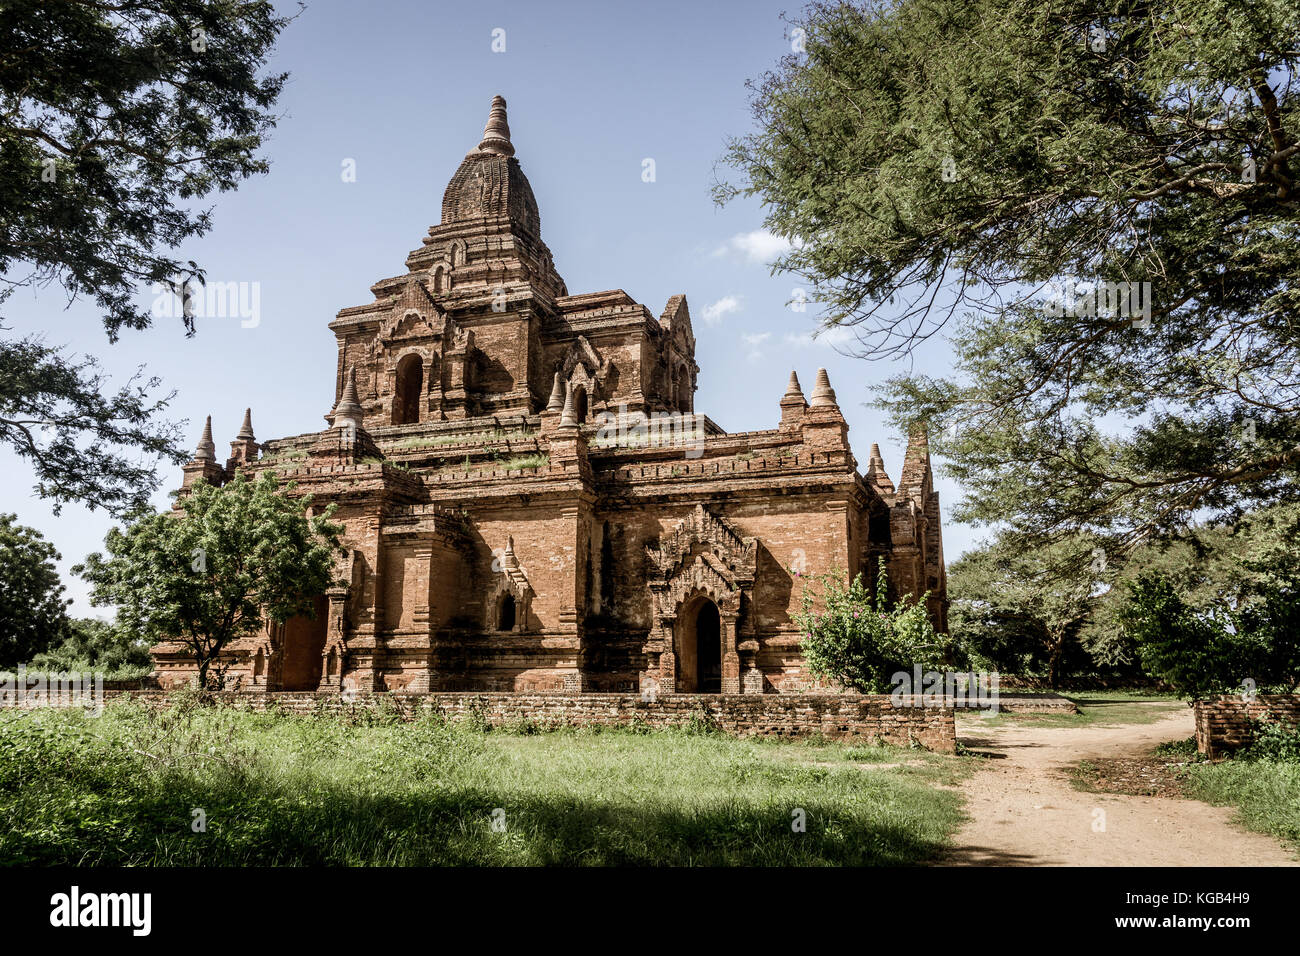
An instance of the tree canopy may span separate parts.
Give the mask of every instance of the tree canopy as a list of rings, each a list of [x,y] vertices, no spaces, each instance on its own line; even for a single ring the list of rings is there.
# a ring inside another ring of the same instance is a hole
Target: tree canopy
[[[33,655],[45,651],[65,637],[68,625],[66,610],[68,603],[55,564],[60,558],[59,553],[38,531],[18,524],[16,514],[0,514],[0,668],[10,669],[31,659]]]
[[[949,568],[950,632],[975,666],[1014,675],[1042,675],[1051,687],[1059,687],[1062,676],[1093,667],[1083,638],[1097,609],[1107,574],[1103,550],[1094,558],[1088,542],[1072,541],[1034,548],[1008,535],[964,555]]]
[[[254,633],[268,621],[282,622],[297,614],[313,614],[313,599],[335,583],[333,575],[342,527],[329,521],[334,506],[311,516],[311,498],[293,498],[291,485],[282,489],[274,475],[267,472],[250,481],[241,473],[219,489],[200,480],[179,500],[179,514],[165,512],[143,516],[124,529],[112,528],[105,540],[107,556],[95,552],[73,570],[92,583],[91,600],[97,605],[118,605],[117,627],[152,644],[173,641],[185,644],[197,663],[200,688],[209,686],[208,672],[229,642]]]
[[[1300,334],[1294,278],[1300,271],[1296,63],[1300,58],[1300,7],[1290,0],[1176,0],[1106,3],[1089,0],[903,0],[860,4],[815,3],[795,22],[807,52],[791,54],[752,87],[756,131],[732,141],[725,159],[738,178],[718,183],[718,199],[750,194],[764,202],[767,228],[792,242],[775,266],[805,278],[828,326],[853,326],[864,357],[899,357],[942,328],[956,349],[951,374],[893,376],[878,387],[877,400],[899,426],[928,420],[933,447],[968,493],[957,516],[976,522],[1006,522],[1020,533],[1061,538],[1082,530],[1114,534],[1128,541],[1295,496],[1300,456]]]
[[[138,300],[142,286],[204,277],[197,263],[177,260],[170,250],[212,228],[211,210],[197,203],[269,168],[258,151],[277,120],[272,110],[287,75],[264,70],[286,21],[267,0],[123,0],[110,4],[81,0],[8,0],[0,12],[0,303],[18,288],[58,284],[70,301],[87,295],[101,308],[108,338],[151,325],[151,311]],[[145,502],[156,486],[153,468],[135,455],[183,461],[176,429],[155,419],[171,397],[148,397],[158,382],[137,378],[112,394],[104,394],[102,377],[91,361],[75,359],[37,338],[0,340],[0,440],[30,462],[38,475],[38,492],[59,504],[74,499],[121,514]],[[186,333],[196,331],[187,314]]]

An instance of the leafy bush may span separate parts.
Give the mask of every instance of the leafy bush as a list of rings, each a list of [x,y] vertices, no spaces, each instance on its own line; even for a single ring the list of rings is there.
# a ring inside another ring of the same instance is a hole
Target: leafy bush
[[[803,632],[802,646],[807,666],[813,676],[864,692],[888,692],[893,674],[919,665],[930,670],[942,662],[945,642],[933,629],[926,607],[929,591],[919,600],[907,597],[891,606],[888,597],[888,577],[882,563],[874,597],[868,591],[859,573],[846,588],[841,572],[831,572],[815,578],[821,585],[823,610],[818,613],[813,595],[805,588],[795,620]]]
[[[1130,599],[1119,615],[1122,625],[1135,642],[1143,668],[1151,675],[1167,682],[1181,696],[1193,700],[1238,690],[1250,679],[1260,691],[1290,692],[1300,677],[1300,635],[1279,626],[1259,606],[1192,608],[1185,602],[1168,579],[1160,574],[1145,574],[1128,584]]]
[[[1241,755],[1249,759],[1260,759],[1300,763],[1300,727],[1292,726],[1276,721],[1257,721],[1251,721],[1252,741]]]

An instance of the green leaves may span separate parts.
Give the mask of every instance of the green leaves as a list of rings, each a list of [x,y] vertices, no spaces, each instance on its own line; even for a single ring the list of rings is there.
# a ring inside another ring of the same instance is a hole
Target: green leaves
[[[1194,699],[1253,687],[1260,691],[1291,692],[1300,681],[1300,562],[1293,545],[1300,532],[1300,505],[1277,506],[1250,516],[1228,534],[1222,530],[1190,567],[1156,566],[1127,582],[1126,603],[1118,610],[1118,620],[1130,640],[1135,641],[1144,669],[1171,684],[1181,695]]]
[[[10,669],[26,662],[35,654],[44,651],[65,636],[68,625],[66,614],[67,601],[55,564],[61,555],[36,530],[19,525],[15,514],[0,514],[0,669]]]
[[[1130,584],[1130,603],[1121,613],[1121,620],[1137,646],[1143,669],[1169,683],[1177,693],[1192,700],[1243,688],[1243,681],[1257,674],[1261,647],[1248,636],[1234,633],[1230,617],[1219,612],[1197,613],[1183,602],[1166,579],[1152,573]]]
[[[814,596],[806,586],[801,598],[801,609],[794,619],[803,632],[802,647],[806,664],[813,676],[864,692],[886,692],[892,688],[892,675],[918,664],[928,668],[937,666],[942,658],[943,642],[933,629],[926,607],[928,593],[919,600],[906,598],[891,606],[888,597],[888,576],[882,566],[874,597],[866,590],[860,573],[845,587],[842,574],[832,572],[812,579],[820,585],[821,596]]]
[[[196,0],[132,0],[109,9],[92,4],[12,0],[0,13],[0,146],[0,269],[11,287],[54,277],[71,295],[92,294],[105,313],[105,327],[113,339],[123,327],[147,328],[151,314],[133,301],[138,283],[163,282],[183,272],[182,263],[160,252],[209,230],[209,215],[188,201],[235,188],[242,179],[268,169],[256,152],[277,119],[270,111],[287,78],[284,73],[259,76],[287,19],[276,15],[269,1],[210,4]]]
[[[102,311],[110,341],[124,328],[145,329],[153,319],[139,292],[184,276],[203,276],[199,266],[178,260],[168,251],[211,229],[210,211],[193,202],[268,169],[257,152],[277,119],[271,111],[287,75],[262,75],[279,32],[287,23],[268,2],[207,3],[202,0],[128,0],[112,4],[10,0],[0,7],[0,237],[0,304],[17,288],[57,282],[71,299],[91,295]],[[157,485],[155,460],[184,461],[176,426],[155,421],[172,397],[150,397],[158,382],[137,377],[110,394],[92,359],[77,360],[32,338],[0,344],[0,440],[30,462],[37,474],[37,492],[58,505],[77,500],[120,516],[146,504]]]
[[[193,652],[202,676],[230,641],[255,633],[267,622],[282,622],[295,615],[313,613],[313,599],[331,585],[341,526],[329,522],[333,506],[320,515],[306,517],[311,498],[293,498],[268,471],[250,481],[241,473],[220,489],[198,481],[179,502],[179,513],[144,515],[124,531],[113,529],[106,538],[107,558],[96,552],[74,570],[92,583],[92,600],[97,604],[117,604],[119,627],[152,643],[173,640],[185,643]]]
[[[75,501],[121,516],[146,505],[158,484],[154,466],[159,459],[180,465],[189,456],[179,447],[180,431],[176,425],[156,420],[172,399],[171,393],[159,399],[150,394],[160,384],[156,378],[144,379],[141,372],[111,394],[94,359],[75,360],[33,336],[17,341],[0,341],[0,441],[30,463],[37,475],[36,493],[51,500],[56,515],[64,503]]]
[[[968,493],[959,517],[1054,540],[1099,530],[1132,540],[1266,502],[1296,498],[1300,466],[1300,289],[1300,200],[1293,183],[1300,170],[1297,69],[1300,58],[1300,7],[1282,0],[1240,6],[1216,0],[1173,0],[1161,4],[976,0],[906,0],[900,3],[814,4],[800,19],[809,53],[787,59],[754,86],[755,133],[732,142],[725,159],[740,178],[719,192],[760,198],[769,229],[794,243],[778,267],[798,274],[822,307],[824,324],[855,326],[864,358],[900,357],[941,328],[953,335],[954,370],[940,379],[908,375],[880,383],[876,397],[900,430],[928,420],[932,443]],[[1109,283],[1150,283],[1151,322],[1135,325],[1127,315],[1065,314],[1049,309],[1049,282],[1074,292]]]
[[[1076,669],[1094,669],[1083,644],[1084,630],[1098,606],[1097,596],[1106,578],[1106,558],[1096,539],[1083,539],[1037,548],[1016,536],[1007,534],[963,556],[949,568],[950,621],[953,638],[975,666],[1007,674],[1044,676],[1051,686],[1057,686],[1061,677]]]

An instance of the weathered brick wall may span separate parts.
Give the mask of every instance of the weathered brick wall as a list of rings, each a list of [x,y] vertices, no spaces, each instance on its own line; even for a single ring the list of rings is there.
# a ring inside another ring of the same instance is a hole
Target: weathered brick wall
[[[428,693],[424,694],[386,693],[343,696],[319,692],[231,693],[217,695],[225,702],[259,711],[273,708],[293,713],[335,712],[391,706],[407,716],[435,712],[457,720],[477,715],[493,726],[531,721],[540,726],[604,724],[616,726],[640,723],[654,728],[687,724],[694,717],[704,717],[725,732],[736,736],[796,738],[820,734],[829,739],[851,741],[881,741],[902,746],[914,744],[939,752],[954,752],[957,739],[952,707],[916,706],[895,707],[888,695],[709,695],[673,694],[646,701],[637,695],[609,694]],[[132,698],[165,704],[168,696],[161,691],[131,691]],[[122,696],[120,691],[105,691],[106,700]],[[2,705],[14,706],[7,698]]]
[[[1217,757],[1241,748],[1251,741],[1251,720],[1281,721],[1295,727],[1300,727],[1300,695],[1259,695],[1253,702],[1247,703],[1239,696],[1225,695],[1217,699],[1197,701],[1194,707],[1196,739],[1199,752],[1209,757]]]

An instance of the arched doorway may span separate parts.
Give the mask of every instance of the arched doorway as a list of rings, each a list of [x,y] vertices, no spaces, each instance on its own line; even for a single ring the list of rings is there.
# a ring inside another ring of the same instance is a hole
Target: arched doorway
[[[328,601],[324,595],[318,595],[314,601],[314,618],[303,615],[293,617],[285,621],[280,680],[280,689],[287,691],[313,691],[318,689],[321,680],[322,660],[327,633],[328,617]]]
[[[585,423],[588,411],[588,398],[586,389],[582,386],[577,386],[574,390],[574,412],[576,420],[580,423]]]
[[[720,615],[717,605],[710,599],[702,597],[684,607],[678,616],[677,665],[676,685],[678,691],[688,693],[721,693],[722,640]]]
[[[406,355],[398,364],[396,371],[395,393],[393,403],[392,424],[396,425],[417,423],[420,419],[420,400],[423,387],[423,368],[420,355]]]
[[[513,631],[516,623],[516,603],[512,594],[506,594],[501,600],[497,626],[498,631]]]

